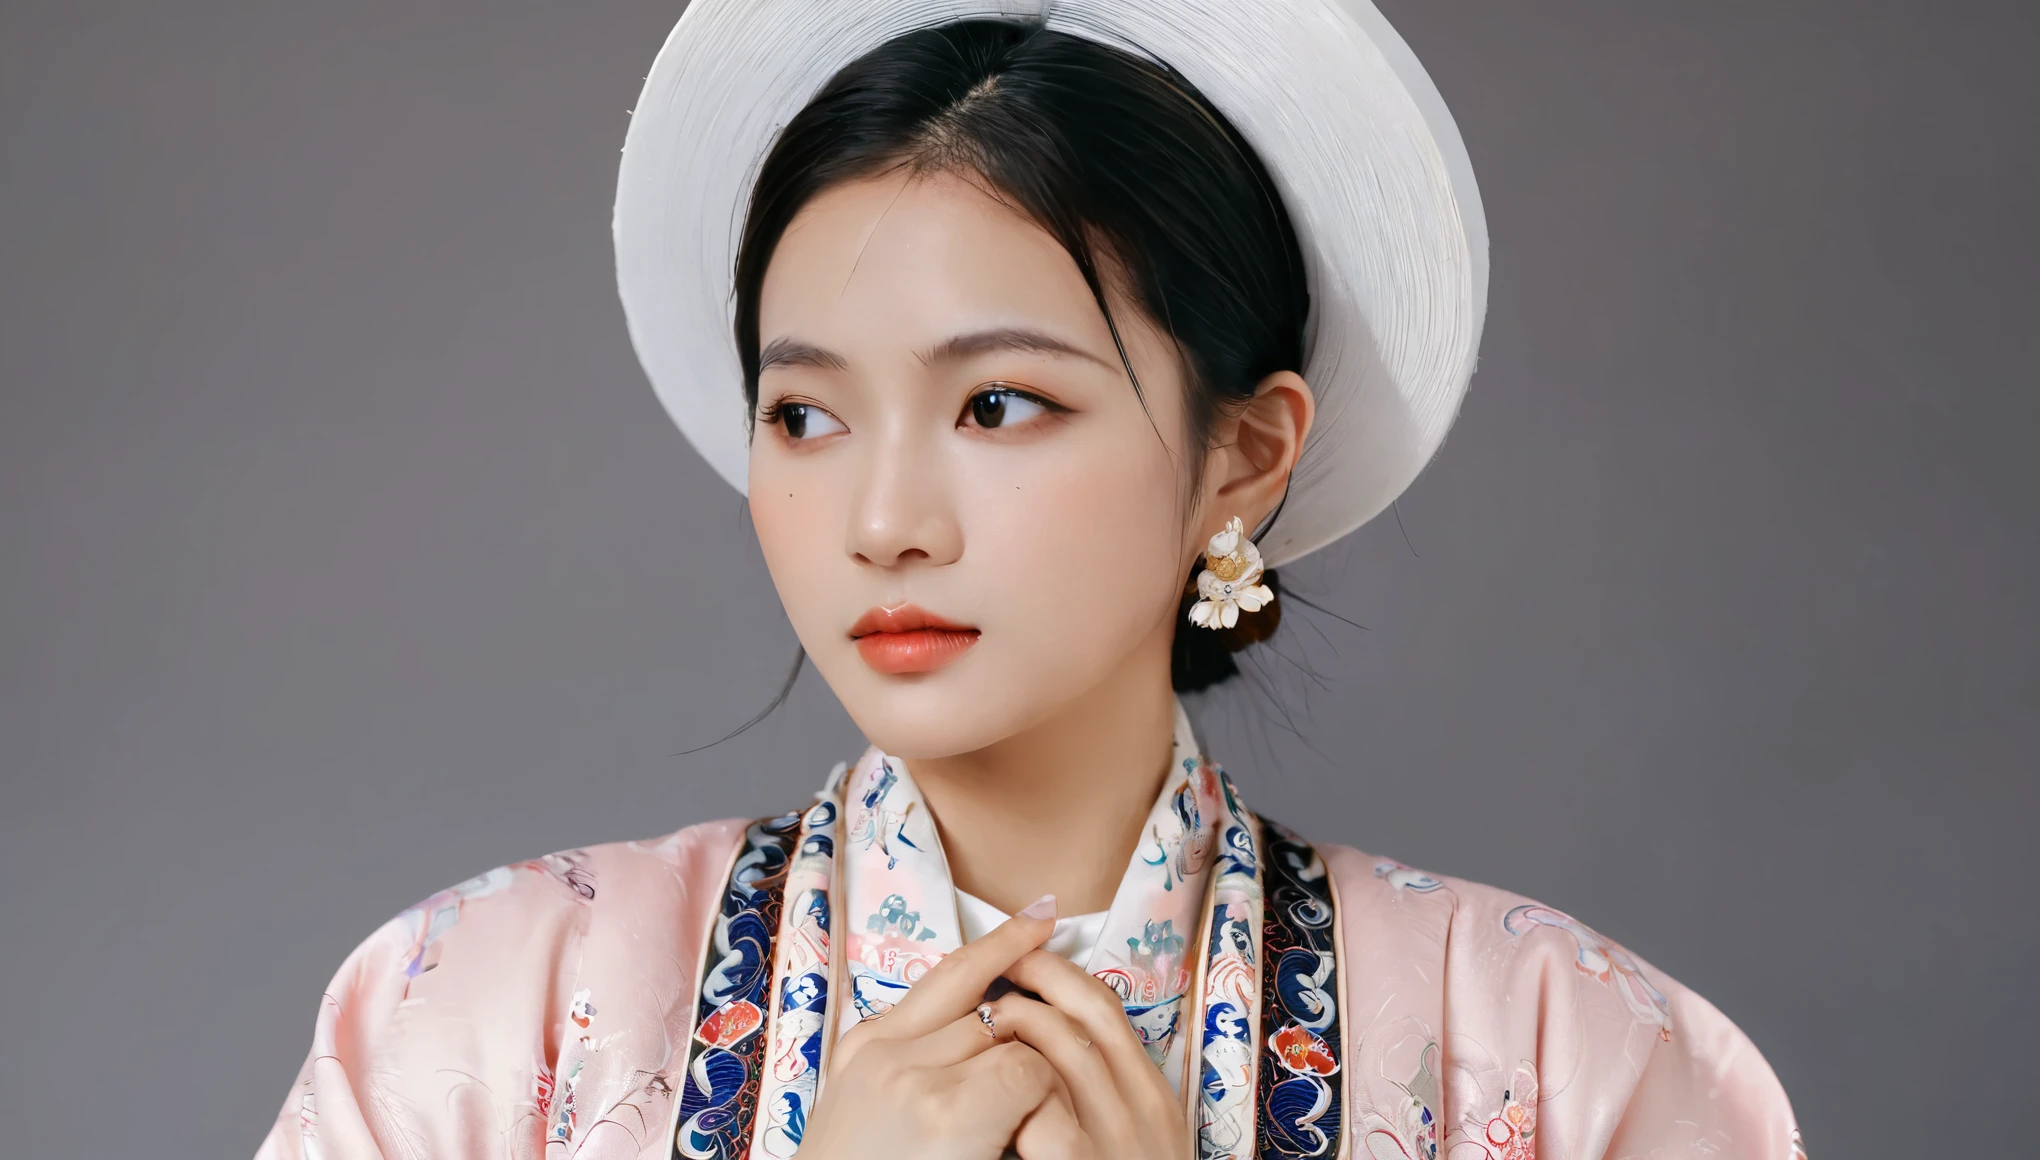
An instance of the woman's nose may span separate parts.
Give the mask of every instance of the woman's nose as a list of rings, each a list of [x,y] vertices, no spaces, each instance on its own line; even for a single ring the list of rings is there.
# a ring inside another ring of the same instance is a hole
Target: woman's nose
[[[938,451],[912,438],[892,438],[874,447],[863,466],[851,510],[847,549],[856,560],[886,569],[921,558],[935,567],[956,562],[964,548],[962,531]]]

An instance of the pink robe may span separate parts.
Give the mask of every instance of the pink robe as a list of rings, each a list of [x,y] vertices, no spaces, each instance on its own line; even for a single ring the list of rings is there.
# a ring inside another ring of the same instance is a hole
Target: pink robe
[[[342,963],[321,1001],[309,1055],[257,1159],[561,1158],[668,1160],[675,1098],[695,1022],[697,973],[745,821],[699,824],[655,841],[608,844],[505,867],[432,896],[376,931]],[[1804,1156],[1785,1093],[1749,1039],[1702,998],[1567,916],[1492,887],[1423,873],[1346,847],[1318,845],[1337,898],[1344,1049],[1342,1156],[1463,1160]]]

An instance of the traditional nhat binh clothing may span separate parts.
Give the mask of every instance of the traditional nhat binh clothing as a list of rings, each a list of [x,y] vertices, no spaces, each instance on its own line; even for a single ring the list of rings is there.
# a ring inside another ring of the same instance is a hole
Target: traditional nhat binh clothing
[[[934,824],[904,762],[874,750],[835,774],[807,810],[761,821],[708,822],[653,841],[598,846],[504,867],[428,898],[376,932],[343,963],[320,1006],[311,1054],[258,1160],[488,1157],[604,1160],[794,1156],[841,1031],[891,1006],[962,940],[961,913]],[[1489,887],[1431,875],[1341,846],[1315,846],[1246,810],[1226,774],[1202,757],[1179,709],[1173,762],[1109,911],[1074,923],[1097,932],[1080,963],[1120,993],[1130,1024],[1184,1097],[1200,1160],[1293,1157],[1447,1160],[1585,1160],[1596,1157],[1804,1157],[1785,1094],[1751,1042],[1710,1004],[1564,913]]]
[[[875,751],[835,773],[813,806],[775,819],[699,824],[659,840],[593,847],[506,867],[431,897],[369,938],[343,965],[324,999],[309,1060],[262,1157],[787,1158],[797,1150],[842,1030],[893,1005],[983,917],[983,902],[959,901],[928,809],[904,762]],[[1225,774],[1202,757],[1179,710],[1175,755],[1111,909],[1073,924],[1063,950],[1119,993],[1129,1022],[1183,1098],[1199,1158],[1320,1157],[1470,1160],[1798,1156],[1798,1140],[1784,1093],[1750,1042],[1713,1007],[1567,915],[1485,886],[1430,875],[1340,846],[1316,846],[1247,811]],[[1005,0],[691,0],[650,71],[623,146],[614,221],[619,289],[634,345],[662,403],[707,462],[740,493],[747,487],[752,417],[731,309],[737,246],[759,162],[783,127],[844,67],[904,33],[966,18],[1015,19],[1164,61],[1250,141],[1295,230],[1309,291],[1310,326],[1302,373],[1319,402],[1298,470],[1269,525],[1250,538],[1274,568],[1332,542],[1387,508],[1433,456],[1457,412],[1478,354],[1488,282],[1487,230],[1471,165],[1449,110],[1414,55],[1368,0],[1069,0],[1017,6]]]

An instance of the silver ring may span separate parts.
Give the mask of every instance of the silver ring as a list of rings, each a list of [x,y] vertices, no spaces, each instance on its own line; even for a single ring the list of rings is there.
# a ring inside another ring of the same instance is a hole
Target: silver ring
[[[994,1009],[992,1003],[986,1002],[979,1005],[976,1009],[976,1014],[986,1030],[987,1035],[995,1039],[997,1038]]]

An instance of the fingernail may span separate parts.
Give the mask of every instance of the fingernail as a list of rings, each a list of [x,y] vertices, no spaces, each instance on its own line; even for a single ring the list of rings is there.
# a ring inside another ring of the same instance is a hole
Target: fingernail
[[[1033,919],[1055,919],[1057,914],[1054,894],[1046,894],[1018,912],[1018,917]]]

